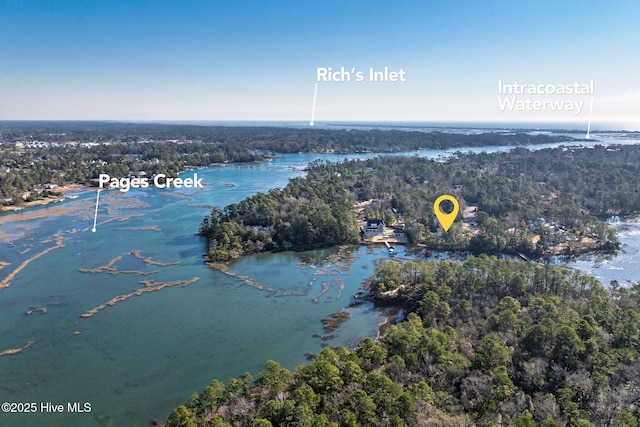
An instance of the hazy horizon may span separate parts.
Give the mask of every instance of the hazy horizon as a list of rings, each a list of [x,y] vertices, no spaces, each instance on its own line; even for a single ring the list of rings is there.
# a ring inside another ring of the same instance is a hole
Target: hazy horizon
[[[521,122],[469,121],[351,121],[344,120],[340,121],[316,122],[314,127],[309,126],[308,121],[282,119],[281,120],[152,120],[82,119],[68,119],[62,120],[36,119],[0,120],[0,124],[19,123],[100,123],[188,125],[201,126],[242,126],[290,127],[316,129],[339,127],[373,127],[455,129],[464,129],[475,128],[491,130],[503,129],[507,130],[550,131],[586,132],[586,126],[575,126],[575,124],[563,122]],[[640,129],[631,128],[632,123],[626,124],[622,123],[612,124],[593,122],[591,126],[591,133],[606,132],[640,132]]]

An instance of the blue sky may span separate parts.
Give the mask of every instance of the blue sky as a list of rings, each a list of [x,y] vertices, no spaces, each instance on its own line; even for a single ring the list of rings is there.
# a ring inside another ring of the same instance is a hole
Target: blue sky
[[[640,129],[639,30],[640,4],[637,0],[597,1],[440,1],[186,1],[0,1],[0,120],[21,119],[191,120],[310,120],[317,67],[369,69],[387,67],[406,70],[406,83],[319,82],[315,121],[459,121],[570,122],[585,127],[590,97],[574,98],[588,105],[579,116],[569,112],[503,112],[498,107],[497,81],[558,84],[595,81],[593,119],[596,123]]]

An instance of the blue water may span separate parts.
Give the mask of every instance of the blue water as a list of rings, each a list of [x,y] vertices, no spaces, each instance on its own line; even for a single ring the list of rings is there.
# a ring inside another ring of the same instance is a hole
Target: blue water
[[[225,381],[246,371],[256,374],[267,359],[275,359],[290,369],[305,361],[306,353],[317,353],[326,345],[355,345],[362,336],[374,336],[384,315],[369,305],[347,308],[366,277],[373,271],[375,259],[387,256],[383,248],[353,248],[297,253],[262,254],[232,262],[228,272],[247,278],[243,279],[208,268],[203,261],[207,243],[195,234],[202,219],[215,206],[224,206],[260,191],[285,186],[290,178],[298,175],[315,156],[294,155],[259,164],[218,166],[196,171],[205,183],[205,190],[164,190],[149,188],[122,193],[116,190],[101,192],[96,233],[91,232],[97,192],[83,189],[75,199],[10,215],[0,227],[3,233],[0,260],[10,264],[0,270],[1,280],[23,262],[50,248],[54,249],[29,263],[0,293],[0,351],[23,347],[30,339],[36,343],[22,353],[0,358],[0,402],[90,402],[93,408],[89,414],[0,414],[0,425],[83,425],[146,426],[154,416],[165,420],[172,409],[216,377]],[[98,311],[91,317],[80,316],[115,297],[146,287],[140,281],[166,282],[183,281],[200,278],[187,286],[179,285],[135,296]],[[329,334],[323,330],[321,319],[346,308],[353,314],[338,330]],[[97,269],[119,256],[111,271],[82,272],[78,269]],[[152,265],[130,254],[138,250],[142,256],[167,265]],[[56,237],[62,237],[63,246],[56,249]],[[272,293],[259,289],[255,285],[276,290]]]
[[[225,381],[246,371],[256,374],[267,359],[275,359],[288,369],[304,362],[306,353],[318,353],[325,345],[354,345],[363,336],[374,336],[386,315],[366,304],[349,308],[364,279],[374,272],[374,262],[388,257],[384,247],[339,248],[298,253],[259,254],[232,262],[226,274],[206,266],[202,258],[207,243],[195,234],[202,219],[215,206],[222,207],[260,191],[285,186],[290,178],[304,174],[303,168],[316,157],[339,162],[346,158],[369,158],[376,154],[344,156],[296,154],[257,164],[216,166],[197,170],[206,187],[202,190],[139,189],[124,193],[114,190],[101,192],[96,233],[92,233],[96,195],[95,190],[81,190],[70,195],[79,197],[3,217],[0,226],[0,260],[9,264],[0,269],[0,281],[24,262],[50,248],[55,248],[27,264],[0,293],[0,351],[23,347],[30,339],[36,342],[22,353],[0,358],[0,402],[49,402],[66,406],[68,402],[91,402],[90,413],[0,414],[0,425],[25,426],[46,425],[147,426],[152,418],[164,419],[193,392],[203,389],[214,377]],[[637,279],[638,229],[631,224],[622,254],[611,260],[580,260],[575,266],[589,272],[598,263],[620,281]],[[127,295],[148,285],[196,280],[192,283],[139,294],[105,307],[88,318],[82,315],[118,296]],[[352,316],[334,332],[324,331],[320,320],[340,310],[347,310]],[[486,147],[482,149],[426,150],[409,154],[431,158],[445,157],[456,151],[506,151],[510,147]],[[133,250],[165,266],[147,263],[131,254]],[[120,256],[108,269],[85,273],[78,269],[97,269]],[[398,257],[407,257],[400,246]]]
[[[618,238],[622,247],[615,256],[609,255],[597,254],[584,256],[561,263],[570,268],[574,268],[579,270],[585,274],[595,277],[607,287],[612,281],[616,280],[621,287],[629,287],[640,281],[640,247],[640,218],[624,220],[612,226],[617,230]]]

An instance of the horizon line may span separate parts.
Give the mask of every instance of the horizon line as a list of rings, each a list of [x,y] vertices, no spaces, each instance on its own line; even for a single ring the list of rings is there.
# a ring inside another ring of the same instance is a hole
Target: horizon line
[[[270,127],[297,127],[313,129],[320,129],[326,126],[358,126],[403,127],[422,127],[460,129],[466,129],[472,127],[480,127],[490,129],[502,128],[506,130],[553,131],[562,131],[583,132],[587,129],[575,128],[576,122],[559,122],[548,121],[544,122],[526,121],[473,121],[451,120],[430,121],[370,120],[348,120],[316,122],[314,127],[309,126],[308,121],[302,120],[296,120],[254,119],[250,120],[236,119],[217,120],[185,119],[180,120],[162,119],[127,120],[121,119],[0,119],[0,124],[19,123],[88,123],[153,124],[205,126],[213,126],[230,127],[240,125],[246,127],[260,125],[266,125]],[[596,122],[592,124],[591,133],[608,132],[640,132],[640,130],[625,129],[625,122],[620,122],[616,124],[601,122]]]

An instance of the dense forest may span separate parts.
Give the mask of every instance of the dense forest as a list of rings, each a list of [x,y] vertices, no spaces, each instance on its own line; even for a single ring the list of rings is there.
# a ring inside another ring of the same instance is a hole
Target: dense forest
[[[47,142],[71,141],[97,143],[117,142],[166,141],[176,140],[231,145],[239,148],[284,153],[307,152],[334,152],[343,153],[366,152],[394,152],[430,148],[444,148],[493,145],[524,145],[568,141],[570,137],[545,134],[533,134],[513,132],[491,132],[467,135],[463,134],[399,130],[347,130],[312,128],[306,126],[302,128],[285,127],[219,126],[183,124],[129,123],[115,122],[0,122],[0,141],[10,143],[25,140],[37,140]]]
[[[210,239],[209,259],[216,261],[225,261],[241,255],[267,250],[297,249],[357,242],[359,238],[355,205],[367,202],[363,213],[366,218],[385,218],[390,225],[394,222],[394,210],[402,215],[402,230],[412,245],[423,245],[430,250],[468,250],[476,254],[520,254],[535,257],[557,254],[573,254],[599,250],[614,250],[619,246],[614,230],[609,228],[604,220],[613,215],[632,215],[640,211],[640,146],[547,149],[535,151],[519,148],[508,153],[460,154],[444,162],[413,157],[385,156],[363,161],[347,161],[336,164],[317,161],[311,164],[307,177],[294,179],[283,189],[276,189],[250,197],[237,204],[215,209],[202,223],[199,231]],[[462,206],[457,221],[447,233],[442,231],[433,212],[433,202],[442,194],[454,194]]]
[[[522,261],[499,259],[482,255],[462,262],[389,262],[378,268],[369,281],[370,293],[376,301],[405,308],[406,320],[391,327],[379,342],[365,337],[354,350],[326,347],[313,361],[289,371],[269,360],[255,380],[248,373],[225,384],[215,379],[201,393],[196,392],[170,414],[166,427],[220,426],[282,427],[395,426],[511,426],[526,427],[597,426],[628,427],[640,425],[640,285],[622,289],[615,281],[607,292],[597,280],[574,271]]]
[[[86,184],[100,173],[120,176],[141,171],[151,174],[160,171],[173,176],[188,167],[203,166],[226,162],[248,162],[262,160],[277,153],[306,152],[338,152],[342,153],[407,151],[422,148],[444,148],[467,146],[535,144],[562,141],[570,138],[557,136],[502,133],[490,133],[474,135],[415,132],[396,130],[383,131],[302,129],[267,127],[235,127],[168,124],[142,124],[111,122],[0,122],[0,201],[5,205],[20,205],[27,201],[56,196],[49,188],[53,185],[75,183]]]

